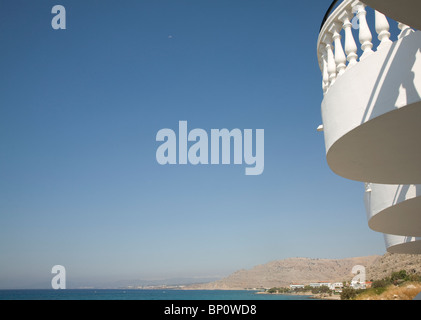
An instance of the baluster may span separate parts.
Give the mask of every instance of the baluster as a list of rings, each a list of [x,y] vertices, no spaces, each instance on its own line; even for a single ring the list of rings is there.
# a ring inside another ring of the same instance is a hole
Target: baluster
[[[390,39],[390,31],[389,33],[390,27],[388,21],[385,15],[377,11],[375,11],[375,25],[376,31],[378,35],[378,38],[380,41],[378,48],[379,49],[383,48],[384,46],[392,44],[392,42]]]
[[[340,31],[342,29],[340,25],[336,23],[333,23],[330,27],[328,31],[333,35],[332,38],[334,42],[335,56],[336,69],[338,73],[338,76],[342,75],[344,72],[346,68],[346,57],[342,47]]]
[[[412,28],[407,25],[400,22],[398,22],[398,27],[401,31],[401,32],[398,37],[398,39],[402,39],[404,37],[415,31]]]
[[[347,59],[349,63],[347,68],[349,68],[356,64],[357,62],[358,56],[357,52],[358,50],[352,31],[352,26],[351,19],[353,15],[349,12],[345,11],[339,16],[339,20],[344,23],[343,24],[343,28],[345,32],[345,51],[347,55]]]
[[[367,13],[365,9],[366,5],[360,2],[357,2],[354,6],[354,7],[357,11],[357,16],[359,20],[360,24],[359,31],[359,39],[363,53],[360,59],[361,60],[365,59],[365,58],[373,52],[372,47],[373,47],[372,40],[372,35],[370,30],[366,19],[366,15]]]
[[[321,57],[322,59],[322,68],[323,68],[322,72],[322,76],[323,80],[322,82],[323,92],[326,93],[329,87],[329,76],[328,71],[327,56],[327,52],[325,48],[324,50],[323,48]]]
[[[327,68],[329,79],[329,86],[333,85],[336,79],[336,66],[332,45],[332,38],[331,36],[327,31],[323,38],[323,41],[322,41],[325,45],[326,50],[327,54],[327,62],[328,68]]]

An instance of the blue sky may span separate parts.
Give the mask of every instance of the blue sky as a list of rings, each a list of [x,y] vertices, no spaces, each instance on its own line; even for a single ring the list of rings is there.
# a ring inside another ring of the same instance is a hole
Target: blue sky
[[[331,172],[326,163],[323,134],[317,133],[316,128],[321,123],[320,106],[322,99],[321,76],[317,61],[316,44],[320,23],[331,1],[192,0],[58,1],[0,0],[0,196],[0,288],[50,286],[52,265],[66,266],[68,283],[98,283],[113,280],[206,276],[223,276],[240,269],[288,257],[341,258],[385,253],[383,237],[368,228],[363,201],[363,185],[340,177]],[[156,160],[156,133],[163,128],[177,130],[179,120],[186,120],[190,129],[265,129],[265,170],[261,176],[245,176],[244,165],[160,166]],[[51,8],[57,4],[64,5],[67,15],[67,30],[53,30]]]

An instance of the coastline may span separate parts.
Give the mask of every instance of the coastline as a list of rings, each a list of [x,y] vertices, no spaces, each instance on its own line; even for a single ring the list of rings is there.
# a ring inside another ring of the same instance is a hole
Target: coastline
[[[340,295],[338,295],[332,294],[332,295],[320,293],[314,294],[313,293],[309,291],[307,292],[287,293],[269,293],[262,291],[260,292],[256,292],[255,294],[277,295],[299,296],[307,296],[311,298],[311,299],[330,300],[341,300]]]

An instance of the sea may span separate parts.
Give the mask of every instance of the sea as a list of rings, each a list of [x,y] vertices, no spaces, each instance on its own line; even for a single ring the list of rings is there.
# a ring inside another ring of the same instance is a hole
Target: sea
[[[238,300],[236,301],[246,300],[314,300],[311,296],[291,295],[280,295],[258,294],[257,291],[247,290],[162,290],[100,289],[71,289],[59,290],[46,289],[42,290],[0,290],[0,300],[172,300]]]

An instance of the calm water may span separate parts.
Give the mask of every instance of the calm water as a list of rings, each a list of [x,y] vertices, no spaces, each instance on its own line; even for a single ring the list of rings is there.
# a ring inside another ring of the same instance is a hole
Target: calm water
[[[65,290],[0,290],[0,300],[307,300],[312,299],[308,296],[269,295],[258,294],[254,291],[237,291],[181,290],[114,290],[110,289],[104,290],[77,290],[67,289]]]

